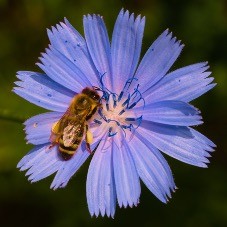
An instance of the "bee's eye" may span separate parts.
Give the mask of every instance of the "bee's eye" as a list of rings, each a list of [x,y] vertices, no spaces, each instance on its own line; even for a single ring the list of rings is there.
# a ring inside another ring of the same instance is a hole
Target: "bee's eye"
[[[99,101],[98,100],[100,99],[99,95],[94,94],[96,95],[93,96],[93,100]]]

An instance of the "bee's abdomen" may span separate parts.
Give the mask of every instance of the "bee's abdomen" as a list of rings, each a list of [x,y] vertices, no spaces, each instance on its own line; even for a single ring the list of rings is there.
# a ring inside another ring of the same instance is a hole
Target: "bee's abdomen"
[[[62,138],[60,138],[59,145],[59,152],[61,156],[64,160],[68,160],[72,158],[73,154],[74,155],[78,148],[82,140],[82,137],[78,138],[77,138],[71,146],[65,147],[63,142]]]

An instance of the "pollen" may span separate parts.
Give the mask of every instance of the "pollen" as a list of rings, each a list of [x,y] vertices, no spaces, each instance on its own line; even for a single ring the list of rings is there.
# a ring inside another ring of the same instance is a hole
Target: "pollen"
[[[87,139],[87,143],[92,144],[93,140],[93,136],[92,132],[88,130],[86,134]]]

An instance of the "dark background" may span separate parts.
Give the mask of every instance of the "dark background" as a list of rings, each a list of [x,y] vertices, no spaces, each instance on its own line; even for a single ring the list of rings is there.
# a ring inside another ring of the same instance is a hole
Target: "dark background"
[[[0,0],[0,226],[90,226],[203,226],[227,226],[227,115],[227,0],[200,0],[185,1],[171,0],[167,1],[161,0],[126,0],[77,0]],[[208,60],[215,80],[218,84],[212,91],[192,103],[202,111],[205,124],[195,128],[207,136],[217,144],[217,149],[212,158],[208,169],[202,169],[185,164],[167,157],[169,163],[174,174],[175,182],[179,188],[167,205],[161,204],[143,185],[140,203],[137,208],[117,209],[115,219],[101,218],[91,218],[87,208],[85,185],[88,162],[81,168],[65,189],[54,191],[49,189],[53,176],[34,184],[30,184],[25,177],[23,172],[19,172],[16,168],[17,163],[33,146],[26,145],[22,123],[24,119],[45,111],[25,101],[11,92],[15,78],[16,71],[21,70],[40,71],[35,65],[40,55],[48,44],[46,29],[67,17],[77,30],[83,34],[82,21],[82,15],[90,13],[98,13],[103,15],[110,35],[116,18],[119,11],[122,7],[136,13],[146,16],[146,23],[142,54],[161,32],[168,28],[186,45],[182,54],[172,69],[194,63]]]

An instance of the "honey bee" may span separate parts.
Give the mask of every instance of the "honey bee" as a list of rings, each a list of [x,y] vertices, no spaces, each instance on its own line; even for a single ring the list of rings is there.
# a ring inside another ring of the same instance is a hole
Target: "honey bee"
[[[92,142],[93,138],[92,134],[89,130],[88,126],[88,122],[97,111],[100,106],[101,106],[100,101],[100,97],[95,88],[89,88],[87,87],[82,90],[82,92],[74,96],[69,107],[65,113],[59,121],[58,121],[52,126],[50,140],[52,146],[58,145],[58,149],[60,156],[65,160],[70,160],[75,153],[80,145],[85,135],[86,148],[88,152],[92,153],[90,146]],[[97,149],[96,147],[93,151]]]

